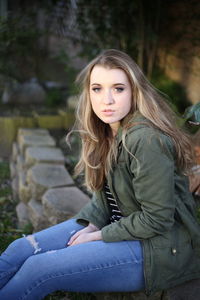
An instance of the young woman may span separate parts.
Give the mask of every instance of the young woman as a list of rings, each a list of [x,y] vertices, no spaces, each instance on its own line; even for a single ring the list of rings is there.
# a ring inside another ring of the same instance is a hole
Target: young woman
[[[148,295],[160,289],[166,289],[190,280],[200,277],[200,228],[195,217],[195,204],[189,189],[187,175],[192,165],[192,152],[189,138],[177,127],[174,114],[165,102],[144,76],[140,69],[128,55],[116,50],[106,50],[87,65],[79,76],[82,86],[77,116],[82,143],[82,153],[76,169],[76,174],[84,172],[86,186],[93,191],[93,199],[72,219],[29,236],[14,241],[0,257],[0,299],[25,299],[43,299],[45,295],[57,290],[87,292],[132,291],[145,290]]]

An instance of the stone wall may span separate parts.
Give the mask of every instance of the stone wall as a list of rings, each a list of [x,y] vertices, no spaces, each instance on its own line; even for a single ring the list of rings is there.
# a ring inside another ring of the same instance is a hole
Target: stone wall
[[[19,202],[16,208],[20,228],[29,222],[33,224],[34,232],[68,219],[74,215],[89,201],[89,197],[84,194],[81,190],[76,187],[72,178],[65,167],[65,159],[61,150],[56,147],[56,142],[46,129],[18,129],[17,141],[13,143],[12,153],[10,165],[13,193],[14,198]]]

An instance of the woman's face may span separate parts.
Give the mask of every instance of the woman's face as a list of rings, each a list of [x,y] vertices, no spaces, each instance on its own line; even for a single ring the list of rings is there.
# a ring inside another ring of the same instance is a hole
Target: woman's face
[[[109,124],[112,130],[114,135],[116,134],[120,124],[120,122],[129,112],[131,108],[132,98],[132,91],[130,83],[126,74],[122,69],[112,69],[106,68],[100,65],[95,65],[91,72],[90,79],[90,91],[89,89],[91,104],[94,112],[100,120],[101,119],[104,123]]]

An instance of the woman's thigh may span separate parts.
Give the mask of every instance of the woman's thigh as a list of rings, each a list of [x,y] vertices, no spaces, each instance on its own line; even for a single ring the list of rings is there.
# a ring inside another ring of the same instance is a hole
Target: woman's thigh
[[[127,291],[134,291],[144,289],[143,264],[143,260],[141,246],[139,241],[127,241],[112,243],[106,243],[102,241],[97,241],[73,246],[62,249],[36,255],[31,257],[25,262],[17,273],[0,292],[0,298],[9,296],[9,292],[16,295],[16,300],[21,299],[43,299],[43,297],[52,292],[58,290],[81,292]]]
[[[34,238],[35,244],[33,242],[33,246],[37,244],[37,247],[41,252],[45,252],[50,250],[54,250],[61,249],[65,247],[66,247],[67,243],[71,237],[73,235],[78,231],[84,228],[85,227],[77,223],[75,219],[71,219],[55,225],[41,231],[33,234],[32,237]],[[26,238],[29,239],[29,237]],[[30,241],[31,243],[31,238]]]

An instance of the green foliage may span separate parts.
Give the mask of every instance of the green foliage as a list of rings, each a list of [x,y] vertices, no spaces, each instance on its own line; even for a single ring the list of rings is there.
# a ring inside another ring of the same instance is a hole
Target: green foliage
[[[60,90],[56,88],[54,88],[50,89],[47,93],[47,95],[45,101],[46,105],[50,107],[54,107],[60,105],[62,102],[62,94]]]
[[[77,75],[77,71],[72,65],[71,59],[70,58],[67,54],[65,50],[66,49],[61,49],[59,55],[57,55],[56,59],[61,63],[64,65],[64,69],[66,74],[66,84],[68,88],[68,93],[69,95],[73,95],[78,93],[78,89],[76,84],[75,83],[75,79]]]
[[[9,179],[10,175],[10,171],[8,165],[8,163],[6,162],[1,162],[0,165],[0,181],[7,179]]]
[[[93,294],[87,293],[69,293],[70,299],[73,300],[95,300],[96,298]]]
[[[161,29],[165,14],[166,8],[165,2],[160,0],[152,1],[144,1],[138,0],[134,1],[124,0],[113,0],[109,1],[101,0],[97,1],[89,0],[79,0],[77,10],[77,20],[79,29],[81,33],[83,50],[82,54],[90,58],[93,57],[103,49],[110,48],[115,48],[126,52],[134,58],[146,74],[150,77],[155,61],[158,40],[161,34]]]
[[[97,298],[91,294],[85,293],[75,293],[69,292],[71,293],[67,293],[67,299],[74,300],[94,300]],[[46,299],[43,300],[57,300],[62,299],[66,296],[66,292],[56,292],[44,298]]]
[[[36,22],[36,14],[31,11],[29,13],[16,15],[10,15],[6,18],[0,18],[0,45],[1,43],[0,52],[0,72],[6,76],[17,79],[19,81],[24,81],[27,76],[27,72],[33,76],[37,73],[37,70],[39,62],[39,58],[41,55],[41,50],[38,43],[40,38],[43,33],[38,28]]]
[[[178,83],[167,77],[161,69],[157,68],[153,71],[151,82],[160,92],[166,94],[164,95],[171,105],[174,111],[182,115],[189,104],[189,102],[186,95],[185,89]]]

